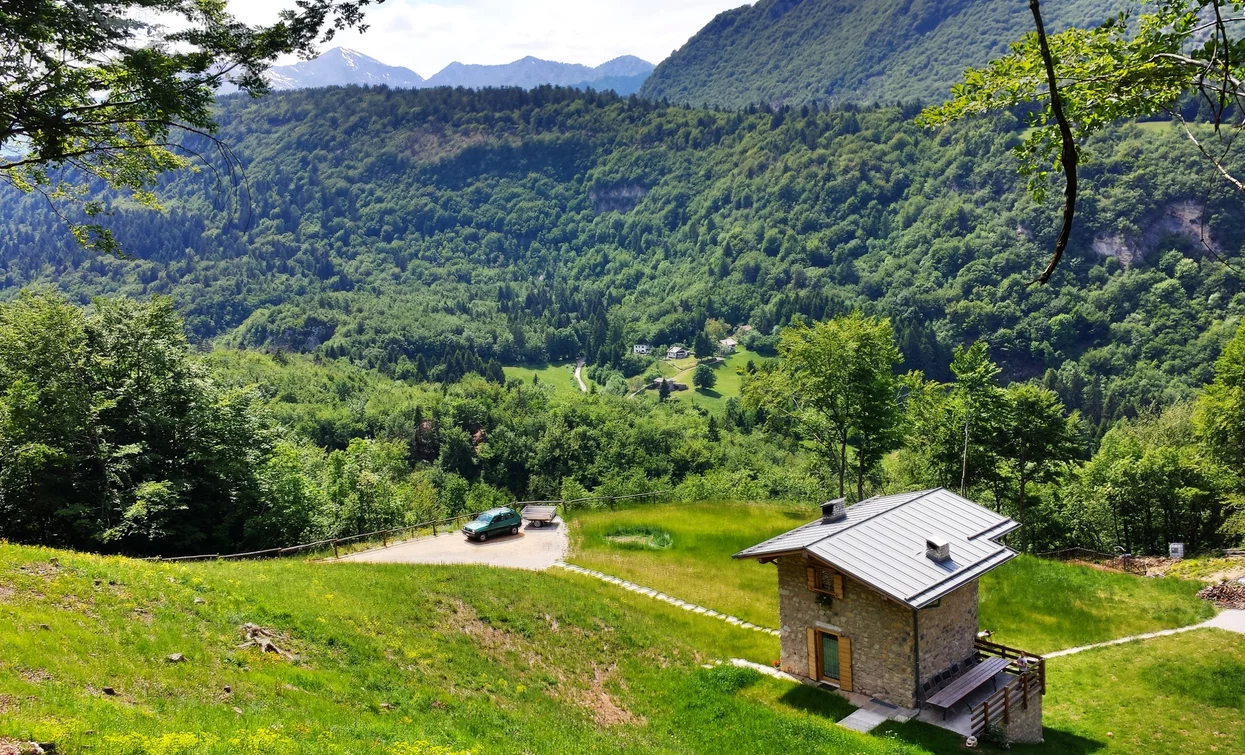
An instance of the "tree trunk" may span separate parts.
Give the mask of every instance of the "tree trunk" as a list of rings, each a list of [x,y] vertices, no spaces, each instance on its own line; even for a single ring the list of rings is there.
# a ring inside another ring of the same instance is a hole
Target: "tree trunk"
[[[861,449],[858,448],[858,468],[857,491],[857,501],[863,500],[863,481],[864,459],[864,454]]]
[[[1021,525],[1021,553],[1028,553],[1028,532],[1025,520],[1025,496],[1027,484],[1027,471],[1024,446],[1022,442],[1018,455],[1018,462],[1019,494],[1017,512],[1018,520]]]
[[[1020,474],[1018,508],[1017,512],[1019,520],[1021,524],[1021,553],[1028,553],[1028,533],[1025,521],[1024,509],[1025,505],[1025,495],[1027,479],[1023,472]]]
[[[838,497],[844,497],[845,483],[846,455],[847,445],[846,441],[841,441],[840,446],[838,476]]]
[[[964,438],[962,460],[962,471],[959,492],[962,497],[965,494],[967,470],[967,458],[969,439],[969,425],[971,414],[971,399],[966,405],[966,412],[964,430]]]

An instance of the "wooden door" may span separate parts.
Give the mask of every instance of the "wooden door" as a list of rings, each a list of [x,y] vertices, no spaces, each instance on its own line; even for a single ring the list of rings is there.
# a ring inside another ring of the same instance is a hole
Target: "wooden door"
[[[810,676],[815,680],[835,684],[845,691],[852,691],[851,652],[851,642],[849,638],[837,633],[820,630],[808,629],[808,636]]]

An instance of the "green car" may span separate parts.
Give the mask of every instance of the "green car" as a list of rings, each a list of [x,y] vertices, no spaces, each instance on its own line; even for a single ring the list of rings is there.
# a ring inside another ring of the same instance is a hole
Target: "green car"
[[[508,534],[513,535],[517,534],[522,523],[520,515],[508,508],[503,507],[489,510],[478,515],[476,519],[465,525],[462,531],[468,539],[486,541],[490,535]]]

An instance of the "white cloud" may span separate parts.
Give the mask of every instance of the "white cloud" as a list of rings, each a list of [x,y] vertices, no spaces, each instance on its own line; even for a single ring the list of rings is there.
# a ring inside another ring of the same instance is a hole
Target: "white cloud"
[[[368,32],[361,35],[355,32],[339,35],[329,46],[341,45],[357,50],[388,64],[407,66],[427,78],[451,62],[491,64],[506,63],[527,55],[566,62],[596,65],[620,55],[633,54],[656,64],[682,45],[719,12],[745,4],[746,0],[508,0],[389,0],[367,11]],[[230,11],[248,23],[270,22],[281,8],[293,6],[292,0],[229,0]]]

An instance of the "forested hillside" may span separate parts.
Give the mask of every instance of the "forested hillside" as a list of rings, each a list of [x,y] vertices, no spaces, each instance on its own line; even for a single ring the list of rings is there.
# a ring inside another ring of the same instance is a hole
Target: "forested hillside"
[[[944,378],[953,346],[985,338],[1008,379],[1041,378],[1094,421],[1177,399],[1210,379],[1212,362],[1245,306],[1236,275],[1205,252],[1199,237],[1202,203],[1208,199],[1205,169],[1166,125],[1126,126],[1088,146],[1078,227],[1067,262],[1049,287],[1026,286],[1052,245],[1055,208],[1035,205],[1014,173],[1015,123],[990,121],[925,133],[900,109],[713,112],[559,89],[470,91],[332,88],[222,101],[221,136],[243,163],[237,195],[227,190],[229,173],[207,170],[179,176],[161,189],[168,211],[160,214],[112,201],[108,220],[130,259],[105,258],[79,248],[43,199],[6,193],[0,205],[0,279],[9,295],[32,283],[49,282],[84,302],[94,293],[170,294],[193,340],[345,357],[397,377],[455,378],[473,364],[574,359],[577,354],[632,372],[631,343],[691,343],[708,318],[752,326],[765,337],[794,318],[822,319],[856,308],[892,318],[906,367]],[[1235,255],[1245,239],[1241,199],[1210,194],[1206,229],[1214,249]]]
[[[942,101],[966,68],[979,66],[1006,53],[1008,44],[1034,28],[1028,3],[984,0],[761,0],[720,14],[682,47],[659,65],[640,91],[643,96],[683,103],[739,108],[755,104],[890,103],[915,100]],[[1134,0],[1048,0],[1042,6],[1047,27],[1053,31],[1075,25],[1093,28],[1114,13],[1138,5]]]

